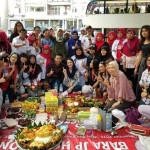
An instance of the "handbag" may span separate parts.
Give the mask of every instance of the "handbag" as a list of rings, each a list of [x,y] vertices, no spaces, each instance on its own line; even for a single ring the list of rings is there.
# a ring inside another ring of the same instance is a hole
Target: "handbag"
[[[150,128],[139,125],[132,124],[128,124],[130,125],[126,126],[127,130],[127,132],[130,132],[136,134],[145,136],[149,136],[150,134]]]

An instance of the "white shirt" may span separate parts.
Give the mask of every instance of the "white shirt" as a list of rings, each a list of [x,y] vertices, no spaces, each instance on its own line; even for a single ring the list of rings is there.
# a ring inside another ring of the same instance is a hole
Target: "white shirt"
[[[27,39],[26,39],[23,41],[21,40],[19,36],[15,38],[14,38],[12,42],[12,55],[14,53],[18,53],[19,55],[23,53],[28,53],[26,52],[30,51],[29,43]],[[14,47],[15,44],[22,44],[25,40],[26,43],[27,44],[18,48]]]
[[[47,60],[39,54],[36,55],[36,60],[37,64],[39,64],[44,61],[44,64],[40,65],[42,70],[41,75],[41,79],[45,79],[46,75],[46,62]]]
[[[81,66],[82,62],[85,64],[86,67],[87,62],[87,58],[81,59],[76,59],[76,57],[74,56],[70,57],[72,58],[75,64],[75,65],[79,72],[81,72],[84,76],[84,74],[86,71],[86,69],[82,67],[82,64]]]
[[[40,49],[38,46],[36,47],[39,51],[37,53],[35,47],[33,46],[29,46],[30,52],[30,56],[32,54],[36,56],[38,56],[36,55],[40,53]]]
[[[90,45],[88,36],[86,35],[85,34],[82,38],[81,43],[82,43],[84,48],[89,48]],[[95,37],[91,37],[93,36],[90,37],[93,44],[95,44]]]
[[[30,87],[31,83],[31,82],[28,77],[29,77],[29,74],[28,73],[24,73],[23,71],[23,79],[24,77],[23,81],[23,85],[29,85]],[[40,81],[41,79],[41,73],[39,73],[37,78],[33,80],[34,85],[37,85],[37,81]]]

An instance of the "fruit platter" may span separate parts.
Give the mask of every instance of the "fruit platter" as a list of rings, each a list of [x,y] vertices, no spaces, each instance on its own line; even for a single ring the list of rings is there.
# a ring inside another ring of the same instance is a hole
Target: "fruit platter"
[[[26,150],[51,150],[55,148],[62,142],[63,134],[63,130],[61,130],[61,128],[54,126],[56,125],[50,124],[43,124],[39,123],[38,126],[35,122],[33,125],[29,125],[25,128],[23,129],[19,129],[17,130],[17,134],[15,138],[16,138],[16,144],[19,149]]]

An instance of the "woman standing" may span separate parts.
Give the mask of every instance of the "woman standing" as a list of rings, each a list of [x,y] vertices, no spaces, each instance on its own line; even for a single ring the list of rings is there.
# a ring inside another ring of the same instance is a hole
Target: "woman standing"
[[[111,51],[113,43],[116,39],[117,37],[117,35],[115,31],[114,31],[110,31],[107,36],[107,42],[109,45]]]
[[[96,42],[97,50],[100,51],[101,47],[103,47],[105,45],[109,47],[108,43],[104,41],[104,34],[100,32],[99,31],[96,35],[95,44]]]
[[[49,45],[52,49],[54,44],[53,41],[50,39],[49,34],[49,30],[47,29],[46,28],[43,32],[42,39],[41,40],[42,46],[47,45]]]
[[[34,27],[34,31],[36,38],[37,43],[39,48],[43,47],[42,46],[40,32],[41,32],[41,28],[39,26],[35,26],[37,27]]]
[[[137,60],[135,64],[135,68],[134,72],[136,75],[138,71],[138,82],[140,81],[142,73],[146,68],[145,63],[146,56],[150,54],[150,27],[149,25],[146,25],[142,26],[140,33],[141,39],[140,46],[139,51],[140,49]],[[141,88],[140,90],[139,84],[137,84],[136,93],[136,97],[139,102],[141,98],[140,92],[141,94]],[[139,72],[138,70],[139,67]]]
[[[139,39],[136,37],[135,32],[133,29],[128,29],[126,33],[126,37],[128,37],[124,40],[123,44],[122,53],[123,55],[122,56],[123,68],[126,75],[128,79],[132,82],[134,93],[136,93],[136,88],[137,80],[134,76],[135,63],[137,58],[138,57],[136,57],[139,51]]]
[[[71,58],[74,54],[75,56],[75,49],[77,49],[80,45],[81,47],[81,42],[78,37],[78,32],[76,30],[72,31],[72,33],[71,37],[68,41],[68,57],[70,57]]]
[[[67,36],[69,34],[66,34],[66,37],[67,38],[63,38],[63,30],[62,29],[58,29],[57,31],[57,35],[58,36],[54,37],[51,35],[50,34],[50,39],[54,42],[54,46],[52,52],[52,58],[54,59],[57,53],[58,55],[58,53],[61,54],[63,56],[63,60],[65,60],[66,59],[68,54],[65,44],[68,40],[69,38],[69,36]]]
[[[79,72],[76,67],[73,60],[70,58],[68,58],[67,61],[67,65],[66,69],[63,69],[64,76],[63,85],[63,90],[66,91],[66,89],[68,93],[77,92],[81,91],[81,87],[80,83]]]
[[[80,82],[81,86],[85,85],[84,75],[86,71],[87,58],[84,54],[82,47],[80,47],[75,50],[75,55],[71,57],[73,60],[77,69],[78,69],[80,77]]]
[[[5,61],[3,62],[8,62],[7,56],[11,54],[11,46],[8,40],[5,32],[4,31],[0,31],[0,59],[3,60]]]
[[[39,52],[40,54],[40,48],[38,46],[38,42],[37,42],[35,33],[31,33],[31,35],[30,33],[27,39],[29,42],[30,56],[32,54],[36,56]]]
[[[21,29],[25,28],[24,27],[23,24],[19,21],[18,20],[15,24],[13,33],[11,35],[9,39],[10,43],[12,43],[13,39],[18,36],[19,36]]]
[[[117,38],[114,42],[112,46],[112,55],[114,59],[118,62],[119,68],[122,72],[123,71],[122,58],[121,60],[122,55],[121,50],[122,52],[123,43],[125,39],[126,33],[125,29],[123,28],[119,28],[117,34]]]

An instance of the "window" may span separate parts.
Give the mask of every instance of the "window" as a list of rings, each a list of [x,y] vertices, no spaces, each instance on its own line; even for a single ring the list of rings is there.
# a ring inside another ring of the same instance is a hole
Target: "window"
[[[60,7],[58,6],[52,6],[54,7],[50,7],[49,11],[48,9],[48,14],[51,15],[60,15]]]
[[[47,20],[35,20],[35,26],[39,26],[40,27],[42,31],[47,28],[49,28],[49,21]]]
[[[25,26],[26,30],[33,30],[34,26],[34,20],[25,20]]]
[[[75,13],[77,12],[77,9],[76,8],[72,8],[72,12]]]
[[[35,10],[37,12],[44,12],[44,7],[36,7]]]
[[[44,6],[42,7],[38,6],[40,7],[31,6],[28,6],[27,8],[27,12],[44,12],[45,10]]]

